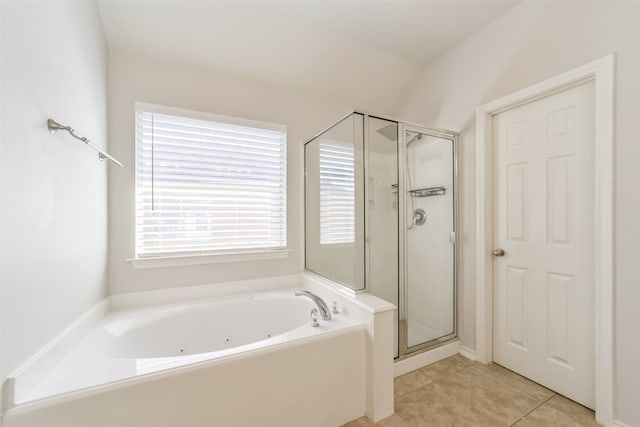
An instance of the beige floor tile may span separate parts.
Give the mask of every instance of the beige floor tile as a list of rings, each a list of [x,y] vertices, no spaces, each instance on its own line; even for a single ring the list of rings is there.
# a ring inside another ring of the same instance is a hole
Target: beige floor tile
[[[433,426],[495,426],[495,422],[483,414],[459,401],[449,393],[447,389],[436,382],[411,392],[396,400],[395,405],[396,414],[410,427]]]
[[[350,422],[343,427],[442,427],[451,426],[494,427],[515,425],[519,427],[546,426],[587,427],[596,425],[593,412],[509,370],[494,364],[484,365],[470,361],[458,354],[395,379],[394,389],[396,394],[394,415],[377,423],[373,423],[365,417]]]
[[[474,362],[458,354],[434,363],[423,368],[418,369],[396,378],[394,382],[394,394],[395,398],[401,397],[405,394],[459,371],[469,366],[474,365]]]
[[[409,392],[413,391],[426,385],[434,381],[420,369],[419,369],[395,378],[394,383],[394,397],[397,398],[402,396]]]
[[[424,374],[426,378],[430,379],[431,381],[435,381],[471,366],[475,365],[477,364],[458,354],[434,363],[418,370]]]
[[[493,363],[489,364],[477,364],[476,367],[487,372],[490,375],[501,380],[509,386],[520,390],[542,401],[546,400],[555,394],[554,392],[503,367]]]
[[[525,414],[534,409],[548,398],[548,396],[537,396],[529,394],[518,388],[511,386],[503,381],[498,376],[494,376],[476,366],[471,366],[444,379],[439,382],[449,395],[455,398],[459,402],[490,419],[494,421],[495,425],[510,425],[516,422]]]
[[[516,424],[519,427],[548,426],[577,427],[586,427],[599,425],[595,420],[595,416],[593,411],[579,404],[559,395],[557,394]]]

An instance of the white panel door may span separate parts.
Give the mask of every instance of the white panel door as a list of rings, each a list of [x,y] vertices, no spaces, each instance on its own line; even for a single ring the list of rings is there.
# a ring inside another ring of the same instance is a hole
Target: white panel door
[[[593,83],[586,83],[570,89],[495,115],[494,120],[494,249],[504,249],[504,256],[494,255],[494,272],[493,355],[494,361],[591,408],[595,405],[594,380],[594,355],[593,206],[594,182]]]

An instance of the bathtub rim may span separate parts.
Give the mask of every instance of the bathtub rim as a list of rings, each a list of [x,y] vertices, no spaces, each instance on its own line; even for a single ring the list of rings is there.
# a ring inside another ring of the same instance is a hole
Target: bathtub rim
[[[374,314],[397,309],[395,305],[368,293],[357,293],[351,292],[343,286],[315,273],[308,271],[303,271],[295,274],[221,283],[207,284],[125,293],[116,294],[108,296],[110,312],[145,307],[149,307],[180,302],[212,298],[220,298],[237,295],[274,291],[284,291],[296,289],[329,290],[332,296],[329,300],[343,298],[348,300],[367,312]],[[321,292],[326,295],[329,293]]]

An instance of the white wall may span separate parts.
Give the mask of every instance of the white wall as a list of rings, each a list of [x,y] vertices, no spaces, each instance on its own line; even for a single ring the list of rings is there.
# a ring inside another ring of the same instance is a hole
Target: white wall
[[[1,293],[2,379],[106,294],[107,226],[107,164],[100,162],[96,153],[66,134],[49,135],[46,126],[47,117],[74,126],[80,134],[89,137],[97,146],[106,147],[107,50],[96,5],[86,2],[1,2],[2,62],[1,160]]]
[[[638,242],[640,238],[640,224],[637,213],[640,206],[640,191],[637,186],[640,148],[637,126],[640,111],[640,2],[526,2],[515,7],[463,42],[428,64],[419,83],[407,96],[407,101],[398,114],[412,121],[461,132],[461,158],[460,169],[462,197],[461,221],[462,235],[462,324],[460,330],[463,345],[475,348],[475,301],[474,262],[475,232],[474,181],[475,107],[609,54],[616,53],[616,154],[615,234],[616,352],[616,418],[633,426],[640,426],[640,410],[637,405],[640,388],[640,370],[636,362],[640,359],[640,345],[637,328],[640,323],[640,289],[637,278]]]
[[[190,65],[147,58],[111,51],[109,63],[109,115],[110,151],[125,164],[126,168],[112,171],[109,178],[109,213],[110,243],[109,248],[110,292],[117,293],[199,284],[221,282],[287,274],[300,271],[303,267],[303,142],[348,112],[352,106],[330,104],[285,93]],[[293,251],[287,259],[151,269],[135,269],[126,260],[134,256],[134,105],[136,101],[165,105],[194,110],[284,124],[288,129],[287,173],[288,191],[287,207],[288,223],[288,245]]]

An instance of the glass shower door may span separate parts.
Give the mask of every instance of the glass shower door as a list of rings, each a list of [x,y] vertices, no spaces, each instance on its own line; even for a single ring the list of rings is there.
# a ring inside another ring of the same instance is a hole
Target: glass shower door
[[[455,242],[455,135],[405,125],[403,132],[404,171],[403,175],[404,199],[403,208],[404,256],[404,279],[403,298],[405,306],[401,313],[401,322],[405,328],[404,348],[408,353],[454,337],[456,330],[455,294],[456,290],[455,259],[456,255]]]

